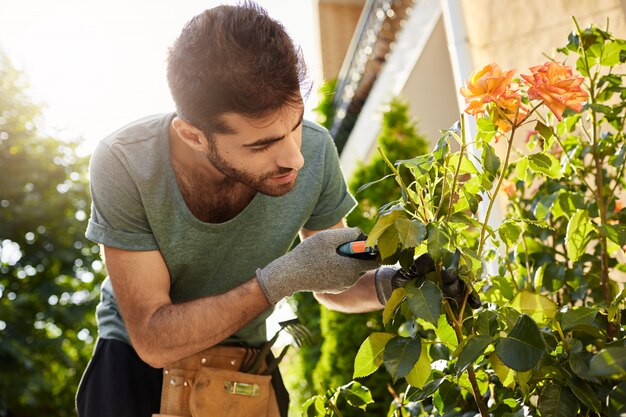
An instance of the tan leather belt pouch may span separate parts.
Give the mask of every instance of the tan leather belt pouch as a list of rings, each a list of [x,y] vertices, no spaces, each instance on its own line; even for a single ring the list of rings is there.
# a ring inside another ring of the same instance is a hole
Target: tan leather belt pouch
[[[261,375],[237,372],[249,352],[246,348],[216,346],[171,364],[164,369],[160,414],[152,416],[185,417],[228,417],[232,416],[279,417],[280,415],[270,375]]]

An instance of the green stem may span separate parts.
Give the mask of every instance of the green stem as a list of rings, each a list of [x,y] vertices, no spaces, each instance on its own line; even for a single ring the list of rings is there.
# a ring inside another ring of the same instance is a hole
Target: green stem
[[[449,203],[448,212],[446,216],[446,221],[449,221],[450,217],[452,213],[453,203],[453,199],[456,187],[458,180],[458,176],[460,171],[461,165],[465,150],[465,118],[461,115],[461,148],[459,154],[459,159],[456,168],[451,189],[450,190],[450,196]]]
[[[560,324],[557,319],[556,321],[555,319],[555,325],[560,337],[561,337],[565,351],[569,354],[570,350],[570,347],[567,341]]]
[[[578,175],[582,182],[586,185],[589,190],[593,189],[586,181],[584,173],[580,171],[578,167],[574,164],[574,162],[569,155],[563,144],[561,140],[556,133],[556,132],[551,126],[550,128],[555,139],[563,151],[563,153],[569,161],[570,165],[573,169]]]
[[[489,203],[485,217],[483,220],[483,224],[481,229],[480,236],[478,252],[477,252],[479,259],[481,256],[485,241],[486,240],[485,235],[492,209],[496,199],[497,199],[498,193],[506,173],[509,163],[510,156],[513,143],[513,139],[516,131],[516,127],[517,126],[513,125],[510,136],[507,143],[507,147],[505,161],[503,166],[496,186],[492,194],[489,199]]]
[[[332,410],[336,415],[338,417],[343,417],[342,413],[340,411],[336,406],[335,402],[336,402],[338,397],[336,392],[329,400],[327,404],[328,404],[328,408]]]
[[[415,213],[419,212],[417,207],[408,193],[408,188],[404,183],[402,178],[399,172],[393,164],[389,160],[384,153],[380,147],[377,148],[382,157],[385,162],[396,176],[396,180],[400,186],[405,192],[407,196],[408,203],[412,206]],[[428,221],[425,217],[423,221]]]
[[[596,186],[596,200],[600,213],[600,225],[605,226],[607,221],[606,204],[603,189],[603,168],[601,159],[598,150],[598,123],[597,112],[592,108],[596,101],[595,81],[600,72],[597,72],[591,77],[591,70],[585,48],[581,45],[579,48],[582,54],[583,60],[587,73],[590,78],[589,95],[591,104],[592,142],[592,149],[596,172],[595,174]],[[609,288],[609,261],[606,236],[600,236],[601,252],[601,280],[602,294],[607,306],[611,303]],[[580,40],[582,40],[582,32],[575,18],[574,20]],[[609,326],[608,338],[612,338],[615,332],[613,326]]]
[[[477,381],[475,373],[471,366],[467,370],[469,380],[472,387],[473,395],[482,417],[489,417],[488,409],[480,391]],[[447,299],[444,298],[443,303],[446,314],[451,323],[456,335],[459,345],[463,342],[464,338],[462,330],[462,313],[465,308],[465,301],[461,310],[461,315],[457,318],[452,309]],[[436,269],[437,278],[441,286],[441,261],[438,261]],[[469,295],[469,290],[466,295]]]

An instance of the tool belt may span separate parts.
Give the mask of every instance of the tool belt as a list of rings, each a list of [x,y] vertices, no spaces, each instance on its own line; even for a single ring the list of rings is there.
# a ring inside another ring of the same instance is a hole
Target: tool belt
[[[250,416],[261,417],[280,417],[275,391],[271,383],[272,375],[246,373],[238,371],[259,351],[243,347],[215,346],[173,363],[164,368],[160,413],[152,417],[229,417],[233,416],[244,417]],[[263,364],[260,373],[264,371],[267,364]]]

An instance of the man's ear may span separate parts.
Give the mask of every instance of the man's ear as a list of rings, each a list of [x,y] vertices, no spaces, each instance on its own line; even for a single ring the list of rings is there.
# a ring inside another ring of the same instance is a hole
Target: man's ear
[[[194,150],[200,152],[206,152],[208,145],[208,141],[205,135],[202,131],[183,119],[176,117],[172,120],[171,125],[182,142]]]

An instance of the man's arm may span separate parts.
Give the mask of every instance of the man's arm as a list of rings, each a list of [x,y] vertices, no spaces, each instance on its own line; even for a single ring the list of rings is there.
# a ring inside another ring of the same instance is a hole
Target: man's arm
[[[314,293],[315,298],[323,305],[332,310],[347,313],[361,313],[379,310],[385,307],[379,302],[374,284],[374,271],[368,271],[358,280],[356,284],[347,290],[339,294],[321,293]],[[302,229],[300,233],[301,239],[305,239],[321,231]],[[346,227],[343,220],[330,227],[332,229]]]
[[[227,338],[255,317],[270,307],[269,303],[255,277],[226,293],[174,305],[169,297],[170,283],[169,272],[159,251],[128,251],[105,246],[104,253],[108,272],[132,343],[139,356],[149,365],[158,368],[212,346]]]

